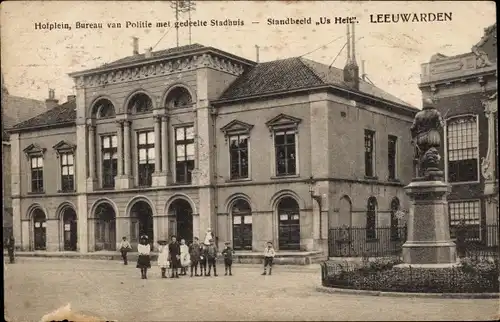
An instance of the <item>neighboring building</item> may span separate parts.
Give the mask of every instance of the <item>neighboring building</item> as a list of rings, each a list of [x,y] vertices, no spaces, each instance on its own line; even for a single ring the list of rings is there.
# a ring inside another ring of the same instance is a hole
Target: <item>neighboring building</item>
[[[9,136],[6,130],[20,122],[28,119],[34,115],[38,114],[54,106],[48,105],[41,101],[10,95],[5,84],[2,73],[1,80],[1,117],[2,139],[2,172],[3,176],[2,183],[2,201],[3,207],[2,211],[3,227],[3,232],[4,240],[10,236],[12,232],[12,214],[11,191],[10,186],[11,182],[10,167],[11,158]]]
[[[498,176],[496,151],[497,105],[496,95],[497,91],[497,35],[496,24],[487,28],[481,41],[472,48],[471,52],[450,57],[439,54],[434,55],[429,63],[422,64],[422,71],[420,88],[424,98],[433,97],[445,120],[444,141],[442,152],[446,180],[453,187],[448,198],[451,232],[454,233],[454,227],[462,221],[469,227],[468,237],[485,243],[498,245],[497,230],[492,228],[498,226]]]
[[[359,78],[358,66],[351,54],[344,71],[302,58],[292,58],[262,63],[257,63],[211,47],[194,44],[140,55],[134,47],[134,55],[95,69],[70,74],[76,85],[77,97],[17,126],[12,133],[12,181],[15,236],[24,249],[73,250],[81,251],[114,250],[122,236],[128,236],[135,246],[141,233],[146,233],[155,241],[175,234],[189,241],[194,236],[203,237],[210,226],[220,242],[231,240],[235,249],[261,251],[266,241],[273,241],[279,250],[325,250],[328,228],[344,225],[366,227],[366,238],[377,243],[376,227],[397,226],[396,209],[408,207],[403,187],[411,181],[413,168],[409,129],[417,109]],[[313,199],[312,194],[321,199],[321,210]]]

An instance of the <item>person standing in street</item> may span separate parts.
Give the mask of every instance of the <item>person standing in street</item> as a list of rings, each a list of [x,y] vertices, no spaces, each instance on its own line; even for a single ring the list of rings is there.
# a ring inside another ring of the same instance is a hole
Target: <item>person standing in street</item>
[[[181,274],[179,275],[187,275],[187,269],[191,264],[190,256],[189,252],[189,248],[186,244],[186,243],[185,239],[181,239],[180,248],[180,263],[182,268],[181,269]]]
[[[172,273],[171,271],[171,278],[179,278],[178,270],[180,266],[180,246],[178,242],[177,241],[176,236],[172,236],[171,238],[171,242],[168,246],[169,255],[170,259]]]
[[[163,278],[167,278],[167,270],[169,267],[169,250],[168,241],[166,240],[160,240],[162,241],[158,241],[159,247],[158,246],[159,251],[158,260],[158,266],[160,267],[161,271],[161,277]]]
[[[128,265],[127,254],[128,252],[132,250],[132,248],[126,237],[124,236],[119,246],[119,247],[122,257],[124,264],[124,265]]]
[[[210,239],[209,243],[211,244],[207,247],[207,252],[208,270],[208,274],[205,276],[211,276],[211,270],[213,266],[213,268],[214,276],[218,276],[216,270],[217,249],[214,244],[214,240]]]
[[[9,263],[12,264],[15,262],[15,258],[14,254],[15,248],[15,240],[13,235],[11,235],[8,241],[8,247]]]
[[[138,257],[137,266],[136,267],[141,269],[141,275],[142,279],[147,279],[147,270],[152,267],[151,266],[150,258],[151,246],[149,243],[148,237],[147,235],[143,235],[140,240],[140,244],[138,246],[138,251],[139,255]]]
[[[269,275],[273,274],[272,273],[272,270],[273,260],[275,256],[275,250],[274,250],[272,242],[268,241],[267,246],[264,251],[264,271],[262,274],[262,275],[266,275],[266,269],[268,265],[269,267]]]
[[[207,276],[207,261],[208,263],[207,256],[207,246],[203,244],[201,244],[200,247],[200,257],[199,261],[200,267],[200,276]]]
[[[226,241],[224,251],[223,249],[222,254],[224,258],[225,271],[225,275],[229,275],[232,276],[232,271],[231,271],[233,259],[234,250],[230,247],[230,242],[228,241]]]
[[[200,259],[201,250],[201,246],[199,245],[199,241],[198,237],[194,237],[193,243],[190,245],[189,250],[191,260],[190,271],[190,276],[193,277],[193,267],[194,269],[194,276],[199,276],[197,271],[198,267],[198,263]],[[200,270],[201,272],[201,267]]]

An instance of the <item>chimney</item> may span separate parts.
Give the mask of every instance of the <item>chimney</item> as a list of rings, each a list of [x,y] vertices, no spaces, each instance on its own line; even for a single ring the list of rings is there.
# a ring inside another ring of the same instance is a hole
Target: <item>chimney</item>
[[[152,47],[148,47],[150,48],[146,48],[145,53],[145,58],[151,58],[152,56]]]
[[[57,106],[59,101],[56,99],[55,98],[55,90],[53,89],[49,89],[49,96],[45,101],[45,102],[47,109],[51,109]]]
[[[259,63],[259,48],[261,48],[257,45],[255,45],[256,51],[256,62]]]
[[[356,62],[355,51],[355,36],[354,23],[350,25],[352,25],[352,38],[350,34],[349,23],[347,26],[347,61],[345,66],[343,70],[343,78],[345,83],[350,87],[356,90],[359,90],[359,68]],[[351,50],[351,42],[352,44],[352,53]]]
[[[67,98],[68,103],[70,101],[74,101],[76,99],[76,95],[68,95]]]
[[[139,53],[139,39],[136,37],[132,37],[133,39],[133,55],[138,55]]]

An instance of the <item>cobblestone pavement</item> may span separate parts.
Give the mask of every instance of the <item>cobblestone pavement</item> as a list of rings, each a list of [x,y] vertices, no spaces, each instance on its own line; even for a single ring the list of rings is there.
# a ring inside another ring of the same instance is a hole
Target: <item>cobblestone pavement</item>
[[[234,276],[224,276],[223,267],[219,267],[219,277],[182,277],[178,279],[160,279],[159,269],[153,265],[148,280],[140,280],[140,272],[134,265],[124,266],[116,261],[105,261],[54,259],[19,258],[16,264],[7,264],[4,278],[6,315],[13,321],[37,321],[45,314],[69,303],[77,311],[120,321],[171,321],[286,320],[383,320],[387,321],[418,320],[479,320],[490,319],[498,313],[499,299],[449,299],[382,297],[319,293],[314,289],[320,285],[319,266],[307,267],[296,267],[276,266],[272,276],[261,276],[261,267],[253,265],[234,266]]]

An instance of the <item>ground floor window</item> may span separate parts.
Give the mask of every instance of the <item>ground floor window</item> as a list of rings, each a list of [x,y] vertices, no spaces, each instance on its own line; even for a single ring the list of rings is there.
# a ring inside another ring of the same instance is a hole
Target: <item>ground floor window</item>
[[[95,228],[95,250],[116,250],[116,215],[114,210],[112,206],[108,204],[102,204],[97,207],[95,217],[96,217]]]
[[[471,201],[454,201],[448,203],[449,207],[450,225],[450,231],[452,238],[457,238],[456,234],[458,230],[464,230],[465,235],[464,237],[469,240],[480,240],[480,217],[481,213],[480,208],[480,200],[473,200]]]
[[[252,250],[252,213],[250,205],[247,201],[242,199],[235,200],[235,202],[231,210],[232,219],[233,235],[233,246],[235,250]]]
[[[46,217],[44,212],[40,209],[36,209],[33,214],[33,218],[34,248],[36,250],[46,250]]]

